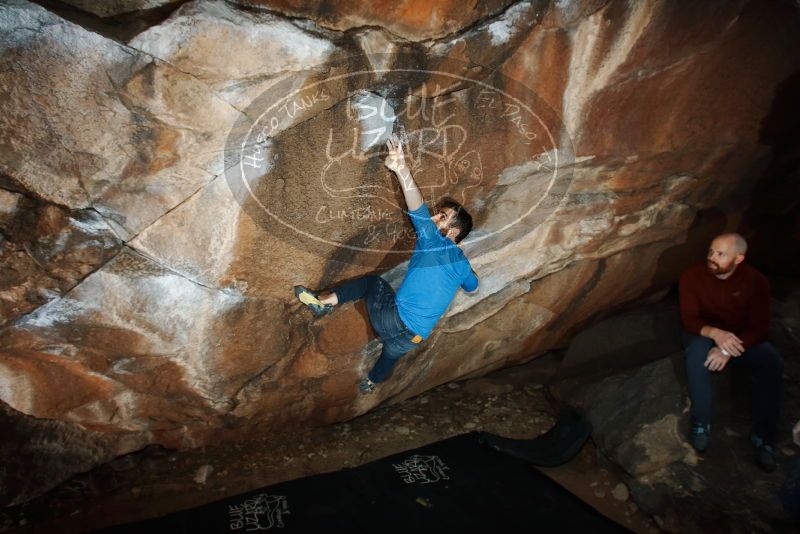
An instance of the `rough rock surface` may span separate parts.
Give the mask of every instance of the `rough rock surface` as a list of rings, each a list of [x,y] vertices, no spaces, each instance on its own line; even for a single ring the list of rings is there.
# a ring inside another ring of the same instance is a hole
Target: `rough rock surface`
[[[759,121],[769,113],[775,88],[798,67],[798,25],[793,5],[780,2],[718,2],[687,5],[655,2],[490,2],[469,10],[457,2],[428,2],[433,18],[416,3],[322,3],[331,9],[309,10],[296,2],[266,2],[271,13],[220,1],[186,2],[167,19],[124,44],[102,37],[25,0],[10,0],[0,4],[0,177],[4,257],[14,257],[0,273],[5,326],[0,332],[0,399],[22,415],[66,421],[117,440],[145,431],[153,443],[187,446],[235,435],[244,426],[309,425],[348,419],[388,399],[406,398],[448,381],[525,361],[565,340],[590,318],[672,283],[714,231],[735,227],[771,150],[759,138]],[[401,211],[402,198],[377,149],[362,152],[355,141],[369,134],[354,107],[365,90],[384,99],[404,133],[416,178],[431,203],[446,194],[467,202],[478,224],[464,248],[482,282],[477,295],[459,295],[431,337],[399,365],[393,378],[373,396],[358,398],[355,385],[380,350],[361,307],[349,305],[315,323],[292,299],[291,285],[325,286],[366,272],[387,271],[394,284],[401,280],[413,235]],[[20,201],[36,207],[19,213]]]
[[[254,432],[249,438],[183,451],[172,451],[156,446],[151,446],[74,477],[51,492],[21,505],[0,510],[0,532],[57,532],[68,534],[151,518],[304,476],[353,467],[406,450],[476,430],[522,439],[540,435],[554,424],[554,411],[541,384],[558,366],[557,358],[540,358],[525,365],[501,370],[484,377],[437,387],[413,399],[380,408],[351,421],[298,431]],[[598,467],[595,448],[589,442],[574,461],[559,468],[545,469],[548,475],[607,516],[636,532],[656,534],[655,523],[636,509],[634,504],[617,501],[610,490],[621,485],[616,471]]]
[[[570,339],[558,376],[562,379],[584,375],[593,375],[617,372],[663,358],[681,350],[679,307],[673,299],[667,299],[642,309],[635,309],[592,324]],[[650,298],[664,296],[657,294]]]
[[[203,82],[228,102],[242,110],[282,75],[320,68],[338,51],[335,42],[339,37],[335,34],[318,29],[310,31],[294,21],[266,13],[251,12],[238,9],[225,2],[188,2],[163,23],[139,34],[129,42],[130,46],[167,62]],[[306,79],[295,73],[296,84],[301,85]]]
[[[81,9],[101,17],[107,17],[136,11],[156,8],[165,5],[178,2],[181,0],[105,0],[101,2],[94,0],[61,0],[65,3]]]
[[[0,126],[4,134],[0,149],[0,172],[10,183],[40,199],[73,209],[95,208],[123,240],[128,240],[210,181],[223,168],[221,150],[227,128],[239,113],[200,81],[147,55],[90,32],[28,2],[13,0],[0,6],[3,81],[0,87]]]
[[[0,428],[3,438],[3,445],[0,449],[0,460],[3,466],[3,483],[0,487],[0,505],[5,506],[23,502],[57,485],[72,474],[87,471],[95,466],[109,461],[120,455],[139,449],[149,441],[147,434],[129,434],[122,440],[108,433],[89,431],[76,424],[21,415],[4,403],[0,401]]]
[[[662,359],[642,367],[630,376],[619,375],[608,378],[587,388],[582,402],[593,428],[593,439],[600,449],[615,463],[620,466],[632,477],[640,477],[656,472],[677,461],[684,461],[691,465],[697,462],[696,456],[685,440],[686,418],[684,412],[684,396],[670,360]]]
[[[0,326],[35,309],[45,303],[58,298],[96,269],[104,265],[119,252],[121,244],[103,218],[93,209],[71,210],[0,188],[0,263],[2,267],[0,278]]]
[[[494,0],[466,3],[456,0],[445,0],[432,2],[425,0],[403,0],[398,2],[361,0],[306,2],[295,0],[234,0],[243,5],[259,7],[280,12],[289,16],[313,19],[322,26],[341,31],[368,26],[380,26],[405,39],[414,41],[438,38],[464,30],[477,21],[500,13],[514,2],[510,0]]]
[[[776,87],[775,97],[771,112],[762,122],[761,138],[772,147],[772,156],[767,169],[754,190],[752,203],[743,220],[744,232],[751,238],[749,242],[750,257],[755,259],[766,269],[775,274],[796,277],[800,276],[800,263],[793,259],[800,256],[800,133],[795,126],[800,120],[800,108],[795,104],[800,93],[800,71],[796,73]],[[794,238],[782,243],[780,237],[789,235]]]

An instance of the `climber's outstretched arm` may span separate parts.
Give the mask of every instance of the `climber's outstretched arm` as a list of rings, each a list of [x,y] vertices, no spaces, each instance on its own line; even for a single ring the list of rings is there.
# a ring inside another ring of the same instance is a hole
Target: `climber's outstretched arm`
[[[386,166],[391,170],[396,173],[401,184],[408,210],[413,211],[420,207],[424,201],[423,197],[414,180],[406,164],[402,147],[399,139],[393,134],[387,142],[388,155],[385,161]]]

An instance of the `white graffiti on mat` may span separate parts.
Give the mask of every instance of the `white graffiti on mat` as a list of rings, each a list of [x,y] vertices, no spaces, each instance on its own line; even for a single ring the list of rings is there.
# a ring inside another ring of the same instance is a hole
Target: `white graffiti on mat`
[[[274,527],[279,528],[284,528],[283,515],[289,514],[288,503],[285,496],[273,495],[262,493],[249,498],[239,505],[228,505],[230,530],[258,531],[263,530],[268,530]]]
[[[413,455],[401,463],[392,465],[403,481],[408,484],[416,483],[423,484],[429,484],[438,482],[442,480],[449,480],[449,476],[445,471],[449,469],[441,459],[437,456],[433,456]]]

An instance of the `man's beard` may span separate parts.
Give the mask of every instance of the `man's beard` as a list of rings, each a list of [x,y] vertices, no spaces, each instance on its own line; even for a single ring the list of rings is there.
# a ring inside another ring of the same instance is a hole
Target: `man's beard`
[[[735,263],[730,261],[730,264],[725,268],[718,264],[707,259],[707,267],[712,274],[717,275],[722,275],[727,274],[733,271],[735,267]]]

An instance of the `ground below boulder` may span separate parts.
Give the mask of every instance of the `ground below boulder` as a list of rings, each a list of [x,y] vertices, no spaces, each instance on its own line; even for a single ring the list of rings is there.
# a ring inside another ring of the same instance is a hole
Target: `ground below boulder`
[[[774,474],[764,474],[754,465],[747,437],[750,423],[749,406],[742,377],[721,375],[717,381],[718,417],[713,447],[703,459],[696,456],[685,442],[688,403],[681,359],[672,342],[677,311],[673,295],[592,325],[579,334],[565,351],[550,353],[527,364],[498,371],[487,376],[441,386],[403,402],[380,408],[354,420],[313,430],[254,431],[246,440],[181,451],[152,446],[74,477],[46,495],[0,512],[0,530],[7,532],[75,532],[162,515],[295,478],[350,467],[476,429],[514,438],[532,438],[552,427],[564,393],[585,409],[594,426],[593,439],[570,464],[542,471],[606,515],[636,532],[764,532],[791,528],[776,497],[797,449],[791,442],[792,415],[800,413],[800,314],[797,306],[800,283],[774,280],[776,318],[771,338],[784,354],[786,365],[784,413],[779,445],[779,468]],[[569,376],[567,361],[585,348],[592,339],[602,363],[593,375]],[[636,335],[603,335],[636,325]],[[653,360],[643,364],[637,351],[646,351]]]
[[[712,444],[704,456],[697,455],[686,441],[689,425],[689,404],[682,351],[668,354],[653,362],[625,369],[625,344],[612,339],[620,356],[616,374],[599,379],[585,377],[565,379],[552,386],[556,395],[585,410],[594,428],[593,438],[601,457],[618,468],[637,506],[658,521],[659,527],[672,532],[766,532],[792,529],[781,504],[778,493],[786,480],[792,459],[798,452],[790,433],[800,411],[800,317],[797,306],[800,287],[795,281],[774,280],[776,318],[769,338],[782,355],[785,363],[783,413],[778,439],[778,470],[768,475],[758,468],[749,440],[752,418],[750,377],[745,369],[727,370],[715,376],[714,417]],[[578,336],[598,339],[597,334],[612,326],[623,331],[652,322],[669,300],[656,306],[612,318],[592,327]],[[652,335],[653,329],[629,336],[628,348],[635,346],[657,356],[669,347],[667,338]],[[601,353],[608,348],[599,343],[597,351]]]

